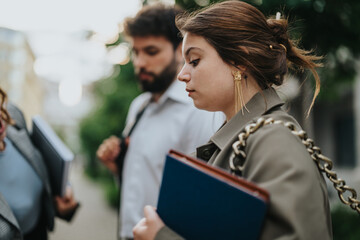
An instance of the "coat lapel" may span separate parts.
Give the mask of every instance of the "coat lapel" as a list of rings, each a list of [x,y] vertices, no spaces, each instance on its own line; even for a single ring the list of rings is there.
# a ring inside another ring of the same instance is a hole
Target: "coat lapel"
[[[20,230],[20,228],[17,221],[12,212],[10,208],[5,200],[1,194],[0,192],[0,215],[3,217],[14,226],[16,227],[19,232]]]

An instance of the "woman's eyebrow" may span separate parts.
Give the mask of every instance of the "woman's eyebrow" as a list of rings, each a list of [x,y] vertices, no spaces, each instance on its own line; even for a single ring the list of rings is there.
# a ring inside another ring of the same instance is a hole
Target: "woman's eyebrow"
[[[198,50],[202,52],[203,52],[203,50],[197,47],[191,47],[187,49],[185,53],[185,57],[187,57],[190,53],[192,50]]]

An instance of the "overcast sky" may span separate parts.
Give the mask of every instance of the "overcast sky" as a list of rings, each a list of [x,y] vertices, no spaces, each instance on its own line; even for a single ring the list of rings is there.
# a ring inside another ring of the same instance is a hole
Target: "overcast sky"
[[[63,32],[74,31],[82,29],[89,29],[97,31],[104,31],[121,21],[124,17],[132,15],[136,13],[140,7],[141,1],[137,0],[0,0],[0,26],[13,28],[18,30],[35,31],[33,30],[50,31],[59,31]]]
[[[87,84],[99,79],[105,75],[111,73],[111,67],[113,63],[108,61],[108,55],[105,45],[106,40],[117,36],[119,29],[119,25],[125,17],[134,16],[141,6],[141,0],[0,0],[0,27],[4,27],[24,32],[31,47],[36,57],[34,68],[37,75],[43,79],[50,81],[59,83],[59,90],[62,83],[71,81],[71,84],[62,84],[62,86],[69,86],[63,90],[64,96],[61,102],[68,101],[74,104],[81,98],[81,85]],[[86,31],[90,31],[95,32],[97,37],[90,39],[86,37]],[[80,84],[80,88],[74,87]],[[75,93],[74,89],[79,89]]]
[[[24,32],[36,58],[34,69],[37,75],[43,79],[59,84],[59,96],[61,101],[73,105],[78,103],[81,98],[81,90],[83,85],[91,83],[111,73],[113,64],[120,62],[126,52],[123,45],[116,49],[106,49],[105,44],[118,36],[119,24],[127,17],[135,15],[142,5],[142,0],[0,0],[0,26]],[[88,30],[96,34],[91,38],[86,37]],[[162,2],[173,4],[174,0],[162,0]]]

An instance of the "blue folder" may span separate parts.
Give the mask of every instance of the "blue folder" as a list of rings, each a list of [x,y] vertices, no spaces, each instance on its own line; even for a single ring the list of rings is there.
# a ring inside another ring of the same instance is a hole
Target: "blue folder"
[[[171,150],[166,159],[157,208],[157,212],[166,225],[183,237],[188,240],[199,240],[203,239],[210,240],[227,240],[238,239],[254,240],[259,238],[266,213],[269,199],[269,194],[263,189],[243,179],[232,175],[216,167],[207,164],[201,160],[195,159],[175,151]]]

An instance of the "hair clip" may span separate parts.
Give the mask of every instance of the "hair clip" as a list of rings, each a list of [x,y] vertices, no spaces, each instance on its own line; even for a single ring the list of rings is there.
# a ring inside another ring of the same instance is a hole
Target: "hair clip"
[[[270,43],[269,47],[272,51],[273,47]]]
[[[280,20],[281,16],[281,13],[279,12],[276,13],[276,19],[275,17],[276,20]]]

